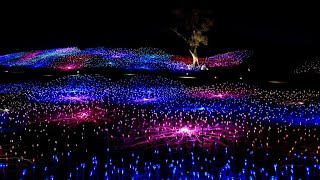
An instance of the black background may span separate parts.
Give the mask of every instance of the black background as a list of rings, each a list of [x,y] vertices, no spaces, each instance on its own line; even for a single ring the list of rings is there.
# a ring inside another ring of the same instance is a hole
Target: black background
[[[252,49],[255,53],[254,65],[261,73],[276,76],[290,72],[291,68],[302,62],[305,58],[319,55],[320,41],[319,17],[316,4],[299,3],[295,4],[263,3],[256,4],[227,2],[223,3],[205,2],[174,4],[170,4],[159,1],[154,1],[149,3],[125,2],[118,2],[107,1],[103,2],[76,2],[66,4],[62,2],[45,2],[45,4],[33,3],[2,5],[1,18],[0,49],[1,54],[17,51],[23,51],[61,47],[77,46],[81,48],[102,46],[107,47],[132,47],[151,46],[161,48],[171,53],[186,55],[188,52],[183,41],[169,29],[177,24],[176,16],[172,13],[174,9],[186,10],[194,8],[198,8],[211,11],[211,17],[214,21],[214,25],[208,33],[209,39],[209,45],[200,47],[198,56],[208,56],[240,49]]]

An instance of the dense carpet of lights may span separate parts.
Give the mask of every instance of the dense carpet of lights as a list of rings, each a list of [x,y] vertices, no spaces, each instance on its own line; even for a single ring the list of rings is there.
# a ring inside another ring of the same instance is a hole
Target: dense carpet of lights
[[[319,73],[320,71],[320,61],[319,57],[316,57],[311,59],[311,58],[304,61],[304,63],[303,63],[299,66],[294,69],[294,73],[296,74],[305,73]]]
[[[237,66],[243,62],[243,60],[245,60],[249,58],[252,54],[254,52],[250,51],[244,50],[242,51],[235,51],[217,55],[215,56],[209,57],[205,59],[204,64],[208,67],[230,67]]]
[[[116,48],[112,49],[104,48],[89,48],[82,50],[75,47],[64,48],[45,50],[40,50],[29,52],[22,52],[5,55],[0,56],[0,65],[4,67],[15,67],[38,68],[48,68],[63,71],[78,70],[86,68],[116,68],[130,70],[144,70],[149,71],[170,70],[175,71],[198,70],[204,70],[208,67],[212,68],[217,67],[230,67],[241,64],[245,60],[252,54],[250,51],[236,51],[205,58],[198,58],[201,66],[197,67],[192,67],[192,57],[174,56],[165,52],[160,49],[152,48],[142,48],[134,49]]]
[[[251,179],[300,179],[320,179],[320,141],[318,136],[320,119],[318,95],[320,91],[312,90],[271,90],[243,83],[215,83],[211,85],[195,86],[187,86],[177,80],[157,76],[133,74],[119,79],[115,79],[98,75],[82,75],[58,77],[47,82],[28,82],[12,84],[1,84],[0,129],[0,177],[7,177],[11,179],[30,179],[34,178],[47,179],[126,179],[130,178],[143,179]],[[104,53],[105,49],[99,49],[95,53]]]
[[[219,83],[221,84],[217,84],[210,86],[203,86],[191,88],[188,92],[190,97],[194,97],[207,99],[216,98],[240,98],[240,97],[252,94],[254,91],[254,89],[249,87],[245,84],[237,83],[232,84],[224,83]]]
[[[137,75],[117,82],[119,88],[114,88],[113,91],[114,92],[111,98],[117,102],[121,102],[134,105],[139,104],[158,104],[162,103],[164,105],[169,102],[171,102],[179,98],[184,92],[185,86],[177,81],[165,78],[141,75]]]
[[[31,101],[46,102],[72,102],[93,100],[97,99],[101,99],[112,90],[116,86],[107,78],[97,75],[68,75],[70,76],[65,76],[46,83],[39,84],[28,89],[24,88],[24,92]]]

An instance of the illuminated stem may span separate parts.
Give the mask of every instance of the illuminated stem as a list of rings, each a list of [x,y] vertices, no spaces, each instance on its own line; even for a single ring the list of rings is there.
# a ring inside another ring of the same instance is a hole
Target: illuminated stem
[[[193,60],[193,64],[194,66],[198,66],[199,64],[197,54],[196,47],[194,47],[193,52],[190,50],[188,51],[191,53]],[[170,29],[174,32],[185,41],[188,46],[188,48],[190,48],[190,44],[186,38],[178,32],[176,30],[172,29]],[[195,34],[195,30],[193,33],[192,41],[194,41]]]
[[[196,48],[194,48],[194,52],[193,53],[190,49],[189,52],[191,53],[193,60],[193,64],[194,66],[198,66],[199,65],[198,58],[196,54]]]

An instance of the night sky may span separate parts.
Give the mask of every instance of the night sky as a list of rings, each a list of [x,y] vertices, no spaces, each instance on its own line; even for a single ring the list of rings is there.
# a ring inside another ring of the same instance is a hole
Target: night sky
[[[175,35],[169,28],[178,23],[177,18],[172,12],[177,9],[182,10],[192,9],[191,3],[172,7],[168,7],[160,1],[157,3],[153,2],[144,6],[129,4],[125,6],[113,4],[99,4],[91,3],[62,5],[58,3],[34,6],[30,5],[18,7],[8,6],[1,12],[2,28],[0,36],[0,53],[4,53],[22,50],[30,50],[72,46],[77,46],[81,48],[102,46],[107,47],[131,47],[150,46],[159,47],[174,54],[187,54],[183,40]],[[211,12],[211,16],[214,20],[214,24],[209,33],[209,46],[202,46],[199,50],[199,56],[207,56],[239,49],[250,49],[255,51],[256,65],[264,68],[267,73],[272,67],[280,72],[282,68],[287,68],[301,62],[305,57],[319,55],[320,41],[319,15],[314,4],[283,4],[285,5],[259,3],[259,5],[237,3],[239,4],[228,3],[222,4],[201,4],[198,8]]]

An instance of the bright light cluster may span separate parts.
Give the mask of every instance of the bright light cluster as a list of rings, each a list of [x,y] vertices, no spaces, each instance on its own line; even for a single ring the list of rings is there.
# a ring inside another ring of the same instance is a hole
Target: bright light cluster
[[[77,75],[58,77],[48,82],[32,82],[1,84],[0,125],[0,174],[11,179],[30,179],[34,177],[42,179],[87,179],[127,179],[133,177],[137,179],[249,179],[291,179],[317,179],[320,175],[319,164],[320,154],[319,123],[320,115],[319,90],[271,90],[244,83],[216,83],[200,86],[188,86],[177,80],[159,76],[139,75],[115,79],[99,75]]]
[[[211,149],[216,144],[226,146],[225,142],[229,143],[237,140],[242,133],[243,135],[243,129],[233,126],[227,123],[220,122],[215,124],[204,121],[197,121],[193,123],[184,123],[181,121],[169,121],[158,124],[154,123],[141,131],[134,132],[139,134],[138,138],[136,134],[129,134],[128,137],[133,137],[133,139],[129,138],[125,140],[129,144],[129,147],[157,147],[167,145],[176,150],[181,147],[188,147],[190,148],[194,146],[202,147],[207,149]],[[131,143],[136,141],[138,143]]]
[[[131,106],[133,107],[146,106],[156,111],[170,110],[177,111],[202,111],[207,112],[211,116],[219,114],[233,114],[233,116],[240,117],[246,116],[250,119],[263,122],[280,122],[293,125],[306,124],[315,125],[319,124],[320,113],[318,113],[319,103],[319,92],[314,90],[301,90],[283,91],[267,90],[242,83],[218,83],[208,86],[203,86],[187,87],[179,81],[157,76],[141,75],[114,80],[98,75],[69,75],[44,83],[36,82],[12,84],[1,84],[2,89],[0,92],[2,105],[2,109],[8,108],[16,108],[27,105],[29,103],[50,103],[59,104],[82,103],[89,103],[94,101],[111,106]]]
[[[44,50],[40,50],[29,52],[22,52],[5,55],[0,56],[0,65],[4,67],[14,67],[37,68],[48,68],[63,71],[78,70],[88,68],[116,68],[130,70],[144,70],[149,71],[153,70],[157,71],[162,70],[183,71],[190,70],[200,70],[200,68],[191,68],[192,61],[192,57],[174,56],[156,48],[149,48],[145,47],[136,49],[116,48],[112,49],[106,48],[89,48],[82,50],[75,47],[71,47],[69,48],[64,48]],[[231,67],[240,64],[252,54],[252,52],[243,50],[245,51],[236,51],[205,58],[199,58],[200,64],[210,68],[219,67]]]

